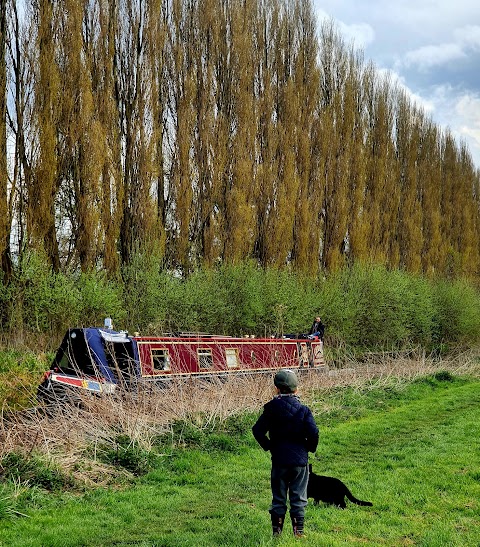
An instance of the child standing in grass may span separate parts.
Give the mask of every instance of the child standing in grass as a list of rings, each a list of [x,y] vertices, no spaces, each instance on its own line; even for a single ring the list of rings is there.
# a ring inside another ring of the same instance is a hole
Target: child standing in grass
[[[302,538],[304,529],[304,514],[307,501],[308,467],[308,452],[315,452],[318,444],[319,432],[310,409],[301,403],[297,395],[298,380],[294,372],[283,368],[275,374],[274,381],[277,395],[264,406],[263,412],[252,429],[253,435],[263,449],[271,452],[272,465],[271,474],[272,503],[269,511],[271,516],[273,536],[281,535],[287,509],[287,493],[290,503],[290,514],[294,535]]]

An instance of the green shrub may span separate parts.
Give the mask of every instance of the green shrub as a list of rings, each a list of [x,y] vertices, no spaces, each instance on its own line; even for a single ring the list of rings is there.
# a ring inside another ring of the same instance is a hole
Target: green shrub
[[[49,267],[45,258],[35,253],[28,253],[23,256],[22,261],[19,265],[14,282],[16,294],[10,322],[13,328],[24,329],[35,332],[57,331],[59,327],[65,328],[65,324],[78,318],[79,310],[78,292],[76,291],[73,277],[65,274],[54,274]]]
[[[49,333],[53,336],[60,336],[69,326],[82,325],[88,326],[102,324],[104,317],[109,316],[119,323],[123,320],[125,313],[122,302],[121,288],[108,280],[103,272],[79,273],[53,273],[45,258],[35,253],[26,253],[19,265],[10,291],[14,293],[11,303],[8,320],[9,329],[34,332]]]
[[[237,414],[230,416],[221,423],[221,430],[237,438],[246,438],[251,439],[251,429],[255,422],[258,416],[253,413],[242,412],[241,414]]]
[[[432,286],[427,280],[401,271],[390,272],[381,265],[357,265],[343,270],[327,279],[322,288],[323,314],[326,318],[328,342],[333,343],[343,343],[349,348],[376,350],[388,350],[416,344],[428,346],[432,338],[433,317],[435,310]]]
[[[63,323],[64,329],[66,325],[101,326],[105,317],[112,317],[115,326],[121,326],[124,322],[126,314],[122,300],[122,291],[120,286],[109,280],[103,272],[81,273],[76,281],[76,288],[81,306],[81,310],[80,315],[74,323]]]
[[[97,447],[97,454],[100,460],[106,463],[123,468],[137,476],[143,475],[153,468],[154,461],[154,457],[153,453],[142,448],[127,435],[123,434],[116,436],[112,444],[105,443]]]
[[[45,362],[49,360],[49,355],[48,357],[44,355],[39,356],[30,351],[20,351],[11,349],[9,350],[0,351],[0,373],[13,372],[32,372],[37,374],[45,370]]]
[[[51,360],[51,355],[36,355],[32,352],[28,351],[5,350],[0,352],[0,407],[11,410],[20,409],[30,407],[35,404],[36,390],[44,371],[48,368],[48,364]]]
[[[441,370],[417,379],[412,383],[425,384],[433,388],[445,387],[444,385],[448,383],[463,383],[463,380],[461,378],[454,375],[448,370]]]
[[[171,425],[171,435],[169,435],[169,441],[176,445],[178,444],[190,447],[200,447],[204,445],[206,433],[204,429],[195,424],[191,420],[185,419],[177,419]]]
[[[129,322],[128,329],[134,331],[143,331],[150,325],[165,324],[165,301],[163,294],[164,275],[161,270],[161,261],[154,255],[149,255],[137,252],[132,258],[130,263],[122,267],[123,299],[123,304],[127,314]]]
[[[473,285],[465,281],[433,281],[401,271],[390,271],[381,265],[357,264],[329,276],[316,279],[305,277],[288,269],[261,268],[253,262],[219,265],[214,268],[200,268],[184,279],[176,273],[164,270],[161,257],[137,253],[130,263],[122,268],[122,279],[109,280],[104,272],[54,274],[41,254],[28,253],[17,266],[12,284],[7,287],[0,284],[0,303],[5,303],[1,323],[6,333],[44,333],[53,341],[59,340],[67,327],[101,325],[105,316],[113,317],[115,327],[153,335],[165,332],[189,331],[236,335],[254,334],[258,336],[307,332],[315,315],[321,315],[326,325],[326,349],[331,354],[357,355],[365,351],[387,351],[421,346],[428,350],[442,351],[446,348],[477,343],[480,331],[480,295]]]
[[[259,336],[269,336],[274,333],[305,332],[310,326],[311,320],[318,309],[315,296],[319,293],[313,279],[305,279],[285,270],[270,269],[264,270],[251,262],[235,265],[222,265],[215,268],[203,268],[193,273],[185,280],[177,283],[172,292],[165,296],[168,302],[169,324],[176,330],[190,330],[200,332],[212,332],[232,335],[255,334]]]
[[[260,294],[265,301],[264,310],[264,315],[261,319],[265,333],[305,333],[309,330],[314,317],[319,313],[323,314],[323,303],[321,297],[323,282],[317,282],[312,279],[303,277],[287,270],[266,269]]]
[[[445,342],[449,344],[467,344],[477,342],[480,329],[480,295],[474,287],[464,280],[440,281],[436,283],[434,290],[434,299],[435,307],[433,331],[434,339],[437,343]]]
[[[450,382],[454,381],[455,377],[453,376],[451,372],[445,370],[443,371],[439,371],[433,374],[433,378],[438,381],[441,382]]]
[[[173,331],[213,332],[221,334],[229,334],[247,332],[251,332],[257,316],[255,301],[257,292],[255,288],[255,269],[246,264],[241,266],[234,266],[222,265],[215,269],[207,268],[202,268],[194,272],[184,280],[177,280],[176,284],[170,286],[164,297],[168,303],[167,313],[168,323]]]
[[[251,435],[251,428],[256,418],[253,414],[247,413],[239,415],[231,416],[224,420],[213,423],[209,423],[209,417],[200,413],[186,418],[176,420],[171,424],[171,428],[169,433],[159,437],[158,444],[164,446],[168,445],[173,446],[178,446],[208,450],[235,452],[254,441]]]
[[[74,486],[73,480],[51,463],[47,462],[43,457],[34,454],[26,455],[15,452],[10,452],[0,459],[0,476],[4,479],[15,481],[22,483],[27,483],[31,486],[37,486],[46,490],[53,491],[57,491]]]
[[[237,440],[227,434],[223,433],[211,433],[205,438],[204,448],[208,450],[216,450],[226,452],[237,452],[239,448],[239,444]]]

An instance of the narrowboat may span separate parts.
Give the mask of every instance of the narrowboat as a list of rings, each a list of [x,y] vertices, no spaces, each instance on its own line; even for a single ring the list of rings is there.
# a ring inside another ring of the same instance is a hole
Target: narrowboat
[[[104,327],[72,328],[67,331],[57,351],[50,369],[46,372],[38,390],[39,399],[61,398],[78,390],[101,394],[112,394],[120,385],[129,390],[140,380],[164,385],[175,378],[199,378],[222,377],[242,373],[272,373],[280,368],[287,368],[295,370],[325,369],[322,340],[304,335],[290,335],[265,338],[220,336],[198,333],[182,333],[160,336],[131,336],[125,331],[116,331],[111,328],[111,321],[107,319]]]

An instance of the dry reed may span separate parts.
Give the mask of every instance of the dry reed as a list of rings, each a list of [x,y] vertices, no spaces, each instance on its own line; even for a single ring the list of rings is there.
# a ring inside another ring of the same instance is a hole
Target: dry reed
[[[84,394],[72,404],[61,402],[48,409],[36,406],[22,411],[11,412],[3,408],[0,419],[0,461],[7,453],[39,454],[86,484],[108,484],[125,471],[103,463],[97,458],[99,447],[114,446],[119,434],[129,439],[131,444],[142,449],[150,450],[159,436],[173,434],[172,425],[179,420],[209,432],[226,420],[246,412],[258,412],[262,406],[273,394],[271,373],[262,375],[245,373],[224,379],[200,380],[189,377],[172,381],[167,387],[161,388],[138,384],[134,390],[119,389],[114,395],[101,397]],[[301,377],[301,396],[306,403],[317,401],[329,390],[344,386],[373,389],[390,385],[400,385],[419,377],[440,371],[478,376],[480,372],[479,356],[473,352],[468,352],[446,359],[432,359],[420,353],[396,357],[373,358],[360,363],[351,360],[344,368],[323,371],[306,371]]]

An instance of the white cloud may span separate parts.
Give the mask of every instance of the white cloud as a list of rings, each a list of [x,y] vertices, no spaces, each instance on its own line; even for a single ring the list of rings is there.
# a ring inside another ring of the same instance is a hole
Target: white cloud
[[[397,62],[397,67],[403,66],[407,68],[415,66],[420,70],[426,70],[436,66],[440,66],[453,61],[467,58],[470,51],[475,51],[480,50],[480,26],[476,25],[467,25],[462,27],[456,28],[453,32],[453,37],[454,41],[442,43],[435,45],[426,45],[413,50],[407,51],[400,62]]]
[[[435,105],[433,100],[424,96],[419,95],[411,90],[406,83],[405,78],[395,71],[387,69],[377,68],[377,73],[382,77],[387,78],[400,89],[404,91],[411,101],[420,108],[427,114],[432,113],[435,109]]]
[[[461,116],[472,121],[472,125],[476,126],[479,131],[480,129],[480,96],[470,94],[466,94],[459,98],[457,102],[456,108],[456,112]]]
[[[335,19],[335,22],[341,35],[347,43],[353,43],[358,49],[364,49],[375,40],[375,32],[372,26],[366,23],[362,22],[347,24],[340,20]],[[328,13],[321,9],[317,9],[316,14],[320,25],[322,21],[332,18]]]
[[[347,40],[349,42],[353,42],[356,47],[360,49],[364,49],[368,45],[374,41],[375,37],[375,33],[372,27],[365,23],[359,23],[350,25],[340,22],[340,30],[342,34]]]
[[[422,108],[442,130],[449,129],[454,137],[466,143],[476,166],[480,169],[480,80],[478,75],[480,44],[480,2],[476,0],[459,0],[453,3],[449,0],[405,0],[399,1],[371,0],[361,3],[356,0],[313,0],[319,26],[323,20],[333,17],[340,33],[347,42],[353,40],[354,45],[364,50],[366,59],[372,59],[380,74],[387,74],[391,81],[405,91],[412,102]]]
[[[475,162],[477,166],[480,166],[480,95],[475,95],[467,94],[458,99],[455,107],[455,111],[458,117],[459,122],[458,133],[468,144]]]
[[[480,26],[476,25],[468,25],[463,27],[455,29],[454,36],[458,42],[468,48],[468,47],[476,50],[480,50]]]
[[[408,67],[415,65],[421,70],[425,70],[435,66],[442,65],[449,62],[461,59],[466,57],[466,54],[463,49],[462,46],[456,43],[445,43],[438,45],[432,45],[424,46],[406,53],[401,63],[402,66]]]
[[[432,112],[436,123],[444,129],[448,128],[456,139],[464,141],[468,147],[473,161],[476,166],[480,168],[480,93],[469,91],[463,91],[450,85],[443,85],[432,88],[427,100],[430,101],[433,106]]]

